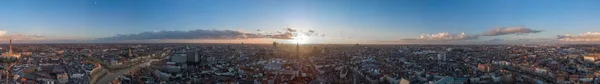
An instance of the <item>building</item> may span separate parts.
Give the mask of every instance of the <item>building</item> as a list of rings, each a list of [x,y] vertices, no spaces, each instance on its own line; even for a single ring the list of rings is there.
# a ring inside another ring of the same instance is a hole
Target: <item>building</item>
[[[543,74],[545,74],[549,71],[547,69],[539,68],[535,68],[535,72],[538,73]]]
[[[187,55],[185,54],[175,54],[170,57],[171,61],[171,62],[180,63],[185,63],[187,60]]]
[[[437,55],[438,61],[447,61],[447,57],[446,53],[440,53]]]
[[[445,77],[441,79],[440,80],[435,82],[434,84],[463,84],[467,82],[468,80],[468,78],[464,78],[460,77],[459,78],[451,77]]]
[[[133,57],[132,49],[130,48],[129,47],[129,51],[128,55],[129,57]]]
[[[273,63],[269,63],[265,65],[264,64],[264,68],[268,70],[281,70],[281,68],[282,64],[277,62],[271,62]]]
[[[152,71],[152,74],[162,80],[168,80],[173,76],[171,74],[165,73],[161,71],[157,70],[153,70],[155,71]]]
[[[195,51],[191,52],[187,52],[186,54],[187,58],[186,63],[196,64],[197,63],[201,63],[203,59],[203,55],[204,56],[201,51]]]
[[[69,78],[81,78],[85,76],[85,74],[79,73],[75,74],[71,74],[73,75],[69,76]]]
[[[69,82],[69,78],[67,73],[61,73],[56,75],[57,79],[57,82],[61,84],[67,84],[65,83]]]
[[[298,57],[299,59],[300,55],[300,48],[299,50],[300,46],[299,48],[299,43],[297,43],[296,48],[296,57]]]
[[[582,58],[584,58],[584,60],[589,61],[593,61],[591,62],[598,60],[600,60],[600,54],[588,54],[590,55],[586,55]]]
[[[410,84],[410,81],[403,78],[402,78],[399,83],[400,84]]]
[[[490,72],[494,70],[495,68],[492,67],[488,64],[478,64],[477,68],[481,71],[484,72]]]

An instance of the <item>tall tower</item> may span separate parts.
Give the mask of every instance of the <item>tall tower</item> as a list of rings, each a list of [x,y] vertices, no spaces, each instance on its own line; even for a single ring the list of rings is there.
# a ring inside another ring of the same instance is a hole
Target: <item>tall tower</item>
[[[276,56],[277,54],[278,48],[277,47],[278,43],[277,42],[273,42],[271,51],[270,52],[269,56]],[[263,59],[266,59],[264,57],[263,55]]]
[[[277,42],[273,42],[272,46],[274,47],[272,48],[276,48],[278,43]]]
[[[296,57],[300,58],[298,57],[300,57],[299,47],[299,43],[297,43],[296,48]]]
[[[10,39],[9,42],[9,54],[13,55],[12,54],[12,39]]]
[[[129,48],[129,57],[133,57],[132,50],[133,49]]]

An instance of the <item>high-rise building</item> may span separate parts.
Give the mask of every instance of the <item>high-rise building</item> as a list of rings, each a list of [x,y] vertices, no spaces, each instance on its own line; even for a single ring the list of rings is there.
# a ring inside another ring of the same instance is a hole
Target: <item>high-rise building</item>
[[[271,49],[271,53],[269,53],[269,56],[273,56],[277,54],[274,53],[277,53],[278,49],[277,47],[278,43],[277,42],[273,42],[273,46],[272,44],[273,48]],[[262,57],[264,59],[265,59],[263,55]]]
[[[186,54],[187,58],[186,63],[193,63],[191,64],[201,63],[203,59],[203,56],[201,51],[191,51],[193,52],[188,52],[186,53],[187,55]]]
[[[313,55],[317,54],[321,52],[320,49],[315,46],[313,46],[313,48],[311,52]]]
[[[187,57],[188,57],[186,53],[177,53],[173,54],[170,58],[171,63],[172,62],[179,63],[185,63],[187,61]]]

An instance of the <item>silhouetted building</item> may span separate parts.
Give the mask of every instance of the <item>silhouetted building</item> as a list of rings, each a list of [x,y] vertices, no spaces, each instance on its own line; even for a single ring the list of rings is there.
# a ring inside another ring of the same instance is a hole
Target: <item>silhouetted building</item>
[[[191,64],[197,64],[201,63],[203,59],[203,55],[202,55],[201,51],[194,51],[192,52],[188,52],[186,53],[187,59],[186,63]]]
[[[170,59],[172,62],[179,63],[184,63],[188,60],[186,60],[187,58],[187,54],[175,54],[171,56]]]
[[[300,56],[299,43],[297,43],[296,48],[296,57],[298,57],[299,59]]]

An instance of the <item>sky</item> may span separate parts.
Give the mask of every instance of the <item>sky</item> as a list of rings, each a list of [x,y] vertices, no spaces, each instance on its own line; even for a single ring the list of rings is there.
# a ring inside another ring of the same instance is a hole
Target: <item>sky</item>
[[[83,43],[128,42],[171,43],[238,43],[242,42],[253,43],[270,43],[274,42],[287,43],[328,44],[353,44],[357,43],[366,44],[523,44],[552,43],[600,43],[600,0],[580,0],[576,1],[556,0],[1,0],[0,5],[0,40],[14,39],[17,41],[35,43]]]

